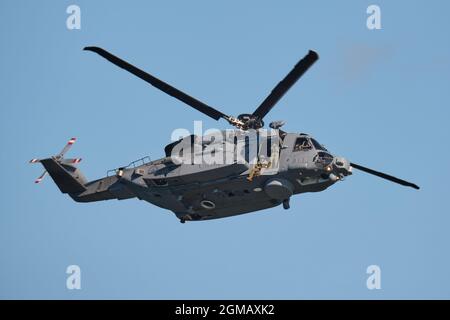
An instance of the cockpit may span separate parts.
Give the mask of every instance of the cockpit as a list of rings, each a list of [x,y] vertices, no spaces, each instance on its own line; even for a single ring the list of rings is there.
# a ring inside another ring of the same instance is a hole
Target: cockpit
[[[316,140],[312,138],[305,136],[301,136],[296,139],[293,149],[294,152],[299,151],[305,151],[313,149],[324,151],[328,151],[327,149]]]

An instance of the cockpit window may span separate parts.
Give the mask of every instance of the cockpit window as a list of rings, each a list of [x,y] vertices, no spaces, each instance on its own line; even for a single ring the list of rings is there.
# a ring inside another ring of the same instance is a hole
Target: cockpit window
[[[315,139],[311,138],[311,141],[315,148],[315,149],[319,150],[328,151],[327,149],[323,147],[320,143],[318,143]]]
[[[306,137],[298,137],[295,142],[295,144],[293,150],[294,152],[299,151],[310,150],[312,147],[309,141]]]

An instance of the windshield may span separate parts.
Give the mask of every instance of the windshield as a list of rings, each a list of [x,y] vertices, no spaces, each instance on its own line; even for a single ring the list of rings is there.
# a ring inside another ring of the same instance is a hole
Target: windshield
[[[319,150],[328,151],[327,149],[322,146],[319,142],[312,138],[310,139],[315,148],[315,149]]]

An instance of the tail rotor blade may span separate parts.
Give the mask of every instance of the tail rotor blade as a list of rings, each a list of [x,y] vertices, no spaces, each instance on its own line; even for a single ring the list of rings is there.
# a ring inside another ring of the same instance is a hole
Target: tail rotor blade
[[[58,157],[60,158],[64,156],[65,152],[66,154],[67,152],[76,141],[76,138],[72,137],[74,138],[71,138],[65,146],[57,156]]]
[[[44,178],[47,174],[47,171],[44,171],[42,175],[38,177],[35,181],[36,184],[40,183]]]
[[[40,163],[40,160],[35,158],[33,159],[32,159],[28,162],[32,164],[35,163]]]
[[[379,177],[390,181],[404,186],[411,187],[415,189],[420,189],[420,187],[415,184],[411,182],[406,181],[390,175],[359,165],[354,163],[350,163],[351,167],[362,171]]]
[[[71,158],[69,159],[63,159],[59,161],[60,163],[65,164],[76,164],[81,162],[82,160],[82,158]]]

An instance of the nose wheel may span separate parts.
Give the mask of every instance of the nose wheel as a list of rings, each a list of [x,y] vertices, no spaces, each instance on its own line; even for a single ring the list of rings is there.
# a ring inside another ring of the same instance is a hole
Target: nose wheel
[[[286,210],[290,208],[290,198],[283,200],[282,205],[283,203],[283,208]]]

